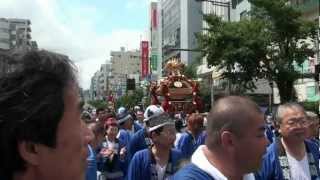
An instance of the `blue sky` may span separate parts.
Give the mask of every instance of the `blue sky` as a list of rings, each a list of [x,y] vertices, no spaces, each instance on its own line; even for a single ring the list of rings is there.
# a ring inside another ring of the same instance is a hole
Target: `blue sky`
[[[90,24],[95,27],[97,33],[103,34],[106,33],[111,32],[112,29],[134,29],[143,30],[147,28],[147,20],[148,8],[146,0],[93,0],[89,1],[69,0],[59,0],[58,7],[61,12],[59,18],[62,22],[66,23],[70,20],[75,16],[81,17]]]
[[[19,18],[30,19],[32,23],[31,27],[32,31],[32,39],[37,41],[40,49],[45,49],[68,55],[76,64],[79,69],[79,78],[81,86],[86,89],[90,87],[90,80],[94,73],[99,69],[101,64],[106,63],[110,58],[110,51],[118,51],[122,45],[130,50],[139,49],[139,41],[142,39],[147,39],[148,19],[148,13],[151,0],[57,0],[0,0],[0,17],[7,18]]]

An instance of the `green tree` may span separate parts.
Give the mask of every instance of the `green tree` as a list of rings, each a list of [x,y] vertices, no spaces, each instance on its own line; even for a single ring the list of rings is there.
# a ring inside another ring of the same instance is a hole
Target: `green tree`
[[[88,105],[89,104],[96,108],[96,109],[101,108],[105,109],[106,107],[107,109],[107,102],[103,100],[95,100],[91,101],[88,101]]]
[[[255,89],[254,81],[261,78],[265,78],[277,84],[280,93],[281,103],[295,99],[293,85],[296,80],[301,77],[301,73],[294,68],[294,61],[297,65],[301,65],[307,57],[313,54],[312,47],[316,32],[316,27],[314,22],[310,22],[302,19],[301,14],[296,7],[288,5],[288,0],[248,0],[253,6],[251,14],[249,18],[236,22],[225,22],[215,15],[204,15],[204,18],[208,25],[204,33],[198,35],[199,47],[204,50],[203,55],[207,57],[208,64],[215,66],[219,69],[224,71],[222,77],[228,79],[232,85],[240,88],[251,90]]]
[[[199,66],[195,63],[193,63],[191,64],[186,66],[183,70],[183,74],[187,77],[192,79],[196,79],[197,78],[197,74],[196,70],[197,72],[197,66]]]
[[[141,103],[141,101],[143,97],[143,90],[141,89],[137,89],[131,93],[128,93],[118,99],[116,103],[116,107],[118,108],[122,106],[127,108],[129,109],[140,103]]]

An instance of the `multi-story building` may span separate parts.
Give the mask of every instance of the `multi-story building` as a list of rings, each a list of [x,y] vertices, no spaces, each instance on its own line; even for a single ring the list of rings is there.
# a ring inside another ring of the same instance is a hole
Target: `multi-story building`
[[[90,98],[91,100],[95,100],[98,99],[98,75],[99,72],[97,70],[97,73],[96,71],[91,79],[90,88]]]
[[[31,40],[31,24],[30,20],[26,19],[4,18],[0,18],[0,48],[2,49],[23,48],[31,49],[35,49],[37,48],[37,44],[36,42]]]
[[[10,33],[9,23],[7,19],[1,18],[0,19],[0,49],[10,49],[10,35],[9,31]]]
[[[220,6],[216,5],[211,2],[206,1],[202,1],[202,12],[207,15],[210,14],[214,14],[220,17],[224,20],[226,21],[230,21],[231,19],[231,4],[228,5],[230,5],[229,8],[227,3],[230,2],[226,0],[224,1],[219,1]],[[213,74],[212,76],[213,71],[216,71],[214,67],[208,68],[208,65],[206,57],[204,57],[202,58],[202,62],[198,67],[197,72],[198,76],[204,80],[208,84],[214,83],[212,81]],[[208,26],[207,24],[203,19],[202,24],[202,29],[208,28]],[[205,33],[207,32],[203,30],[201,33]],[[215,74],[219,74],[218,72]]]
[[[95,72],[94,76],[91,78],[90,93],[90,99],[95,100],[101,100],[107,97],[108,93],[109,80],[111,68],[111,65],[109,64],[102,64],[99,70]]]
[[[122,46],[120,51],[111,51],[111,76],[109,79],[109,90],[117,96],[121,96],[125,94],[126,92],[127,86],[127,79],[135,79],[136,86],[139,86],[140,78],[141,66],[141,62],[140,51],[137,50],[133,51],[126,51],[124,47],[123,48]]]
[[[201,4],[193,0],[161,0],[161,13],[162,49],[163,61],[164,63],[171,58],[180,58],[183,63],[189,64],[197,57],[199,53],[191,51],[185,51],[182,49],[188,50],[197,48],[197,43],[195,34],[201,32],[202,17],[201,10]]]
[[[37,44],[35,41],[31,41],[31,28],[30,26],[31,24],[30,20],[24,19],[12,19],[0,18],[0,50],[4,52],[8,50],[16,48],[27,49],[37,49]],[[15,62],[7,62],[7,60],[2,60],[0,63],[0,75],[8,71],[10,71],[10,67],[13,67],[9,64],[13,64]]]
[[[161,31],[162,33],[161,20],[161,7],[159,2],[151,2],[149,15],[150,19],[150,25],[149,23],[150,31],[150,70],[151,74],[157,77],[161,77],[162,75],[162,38]]]
[[[240,21],[240,20],[248,17],[251,9],[251,4],[247,1],[249,0],[232,0],[231,21]]]
[[[31,23],[30,20],[26,19],[8,19],[8,20],[10,27],[10,48],[19,47],[23,46],[24,47],[30,47],[31,49],[31,26],[30,28]]]

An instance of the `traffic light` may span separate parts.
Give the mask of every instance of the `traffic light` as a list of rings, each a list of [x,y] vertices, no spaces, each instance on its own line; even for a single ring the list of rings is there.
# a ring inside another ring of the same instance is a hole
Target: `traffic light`
[[[135,79],[127,79],[127,90],[135,90]]]

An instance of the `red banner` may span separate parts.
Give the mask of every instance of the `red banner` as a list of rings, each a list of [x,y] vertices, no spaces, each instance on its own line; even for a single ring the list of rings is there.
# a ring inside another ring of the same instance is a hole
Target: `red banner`
[[[154,9],[152,11],[152,21],[153,29],[157,29],[157,11],[158,10]]]
[[[141,41],[141,77],[144,78],[149,74],[149,48],[148,41]]]

